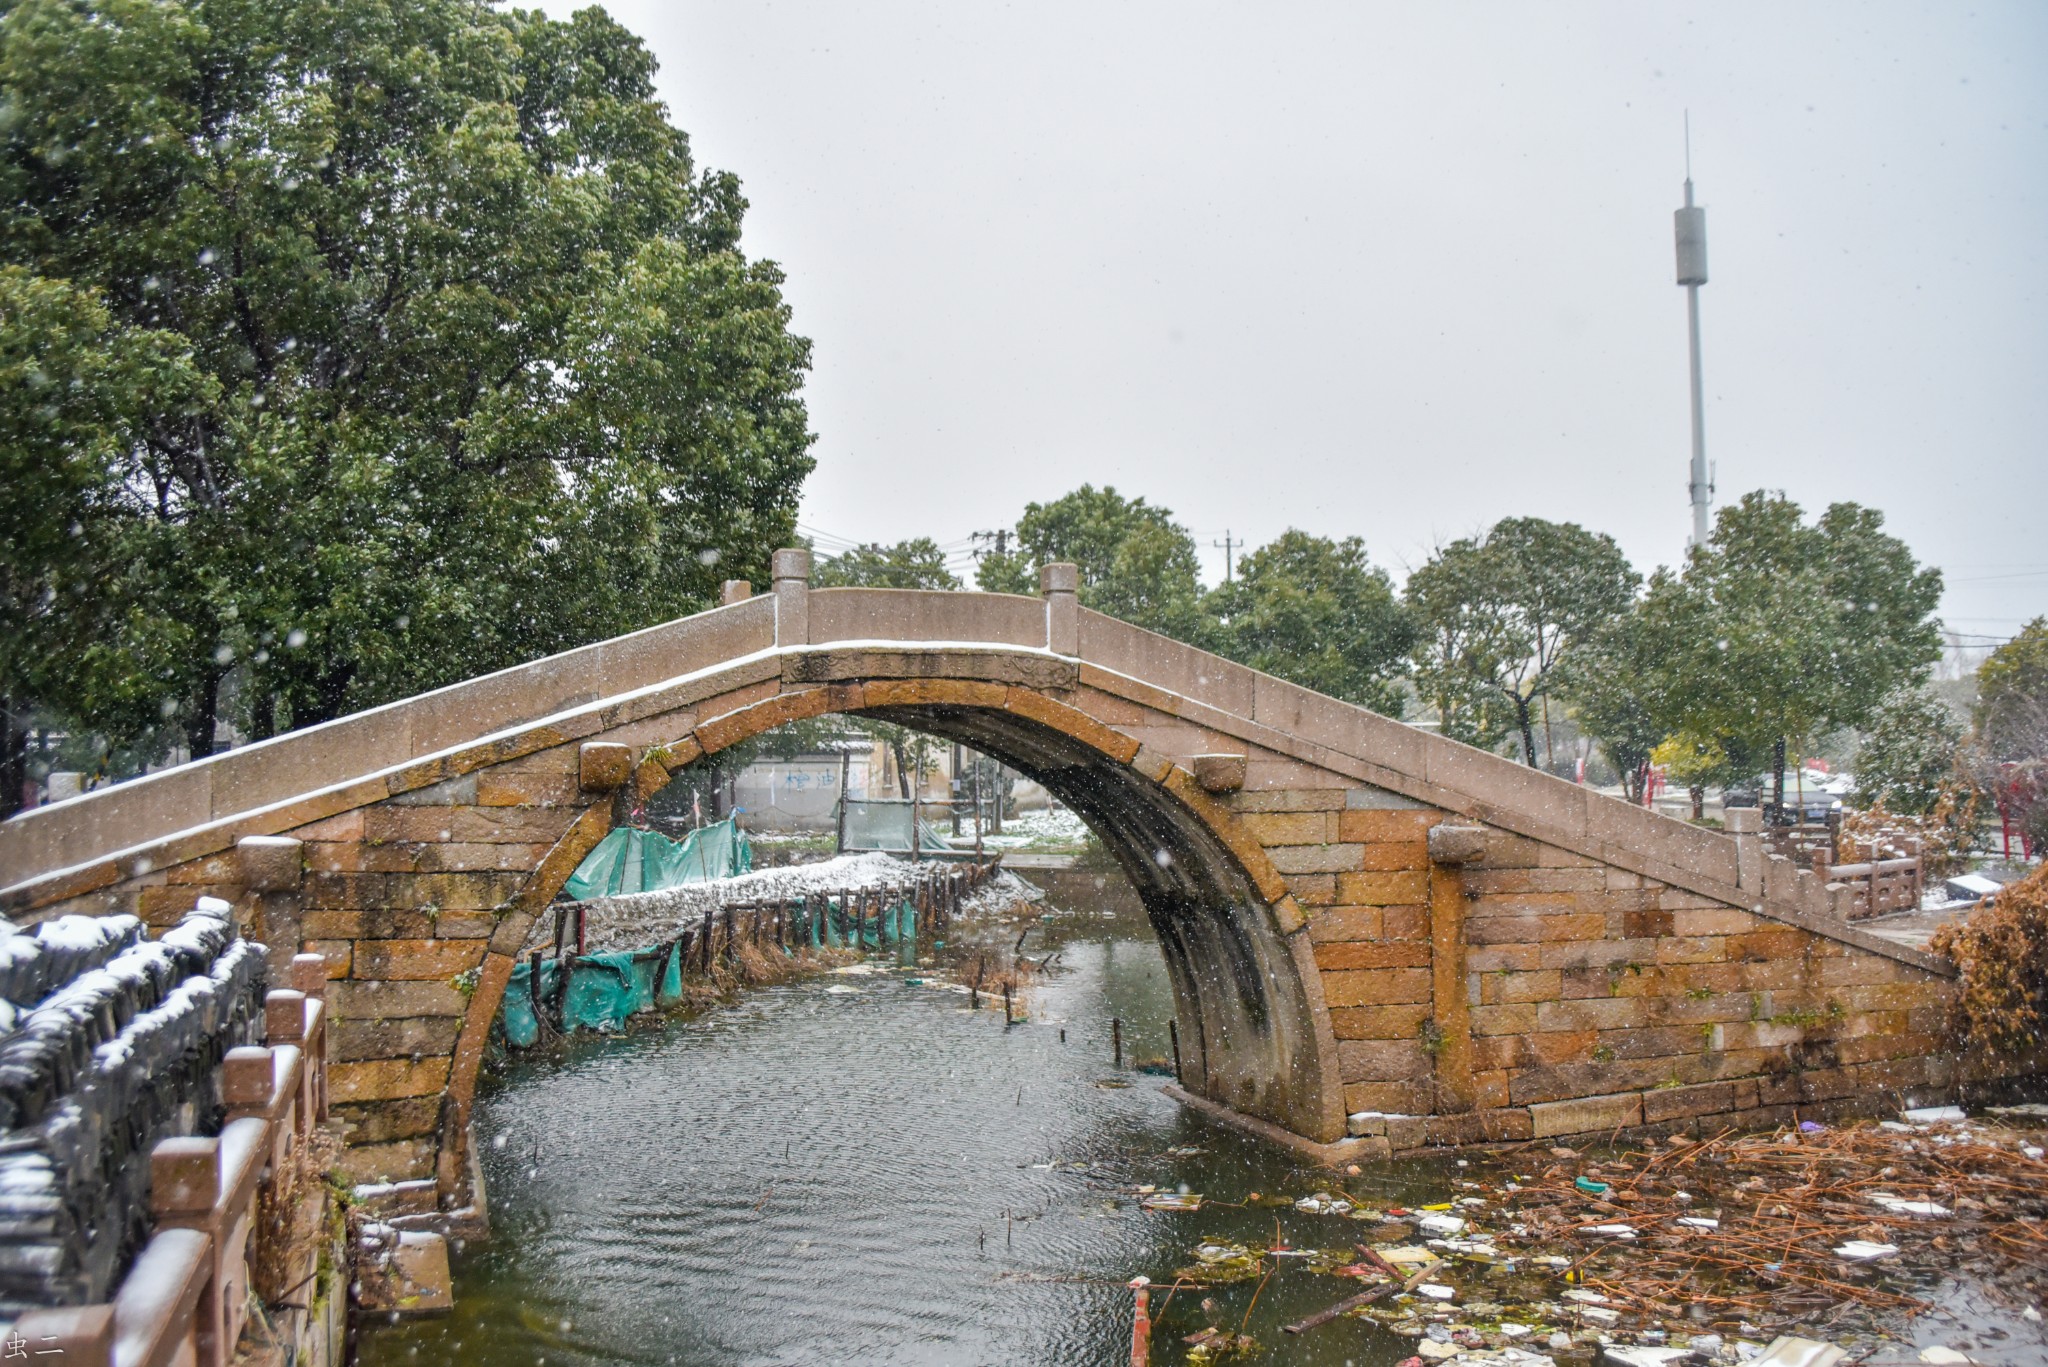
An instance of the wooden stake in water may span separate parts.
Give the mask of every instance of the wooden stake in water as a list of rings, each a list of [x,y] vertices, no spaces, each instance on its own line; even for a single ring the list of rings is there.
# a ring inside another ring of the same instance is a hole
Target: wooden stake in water
[[[1120,1069],[1122,1065],[1123,1048],[1121,1022],[1120,1018],[1112,1017],[1112,1034],[1114,1066]]]
[[[1012,1008],[1012,992],[1010,983],[1005,981],[1003,985],[1003,993],[1006,1027],[1014,1023]]]
[[[1135,1293],[1135,1308],[1131,1354],[1130,1360],[1132,1367],[1148,1367],[1151,1326],[1149,1311],[1149,1279],[1141,1276],[1128,1283]]]

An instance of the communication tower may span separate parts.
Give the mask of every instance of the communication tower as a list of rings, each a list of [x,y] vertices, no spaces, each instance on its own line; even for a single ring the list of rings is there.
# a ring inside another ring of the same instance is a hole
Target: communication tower
[[[1688,117],[1684,205],[1675,211],[1676,282],[1686,289],[1690,347],[1691,430],[1692,439],[1689,490],[1692,518],[1691,545],[1705,545],[1709,530],[1709,503],[1713,492],[1704,447],[1703,396],[1699,313],[1699,288],[1708,281],[1706,236],[1704,208],[1696,206],[1690,169]]]

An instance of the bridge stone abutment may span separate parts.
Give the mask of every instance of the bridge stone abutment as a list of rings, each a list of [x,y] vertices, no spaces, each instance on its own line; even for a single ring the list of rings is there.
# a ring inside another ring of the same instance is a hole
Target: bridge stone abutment
[[[604,832],[691,761],[789,721],[832,711],[886,718],[971,744],[1040,779],[1094,827],[1141,894],[1171,969],[1188,1090],[1313,1142],[1361,1133],[1371,1147],[1538,1137],[1848,1110],[1954,1080],[1940,1025],[1953,988],[1951,965],[1853,928],[1836,912],[1840,894],[1736,837],[1669,820],[1080,609],[1071,573],[1049,566],[1041,597],[810,588],[804,554],[783,552],[771,592],[657,627],[73,799],[0,824],[0,901],[18,922],[72,912],[131,911],[165,926],[203,895],[222,896],[277,953],[319,952],[333,981],[332,1103],[349,1128],[348,1168],[357,1178],[436,1183],[443,1200],[461,1200],[468,1110],[491,1018],[535,919]]]

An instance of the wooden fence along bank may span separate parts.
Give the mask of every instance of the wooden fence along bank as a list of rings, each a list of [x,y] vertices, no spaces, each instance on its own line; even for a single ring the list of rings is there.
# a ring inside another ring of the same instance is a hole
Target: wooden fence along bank
[[[500,1016],[505,1042],[522,1049],[538,1043],[547,1029],[619,1029],[631,1015],[683,997],[685,972],[712,980],[740,957],[742,945],[755,954],[794,955],[805,950],[849,948],[916,952],[916,946],[940,941],[965,899],[997,872],[1000,859],[920,866],[905,882],[844,889],[811,888],[788,895],[713,904],[648,948],[586,953],[588,904],[564,901],[555,906],[551,954],[532,948],[511,977]]]

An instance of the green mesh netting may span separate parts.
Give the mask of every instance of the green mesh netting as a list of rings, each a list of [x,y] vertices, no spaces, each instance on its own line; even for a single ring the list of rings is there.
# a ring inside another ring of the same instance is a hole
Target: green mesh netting
[[[751,846],[732,818],[690,832],[681,842],[651,831],[627,827],[613,830],[586,856],[563,889],[572,900],[629,894],[733,877],[752,870]]]

